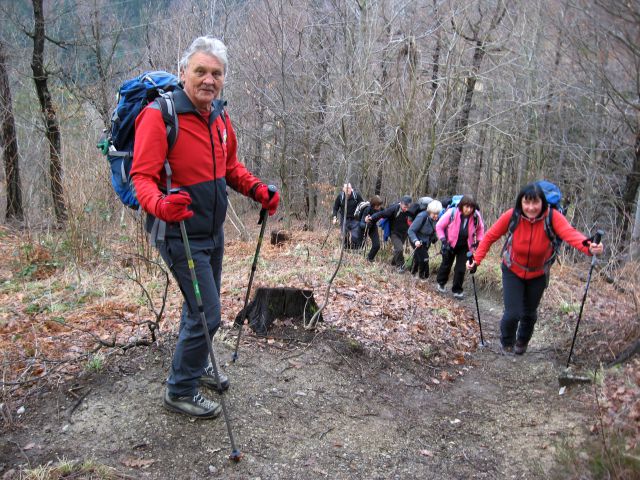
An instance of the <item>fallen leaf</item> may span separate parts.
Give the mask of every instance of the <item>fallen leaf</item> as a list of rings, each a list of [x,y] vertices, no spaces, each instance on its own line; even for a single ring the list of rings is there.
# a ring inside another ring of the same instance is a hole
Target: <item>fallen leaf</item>
[[[36,444],[32,442],[23,447],[23,450],[29,450],[33,449],[36,445]]]
[[[442,371],[440,375],[441,379],[444,380],[453,381],[453,377],[446,371]]]
[[[420,452],[421,456],[429,457],[433,457],[433,455],[434,455],[432,451],[424,449],[420,450]]]

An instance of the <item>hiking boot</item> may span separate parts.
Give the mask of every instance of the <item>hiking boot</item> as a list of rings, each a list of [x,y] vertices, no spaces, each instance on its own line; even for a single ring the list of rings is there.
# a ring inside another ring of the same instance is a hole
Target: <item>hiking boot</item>
[[[213,366],[210,362],[205,368],[203,374],[199,380],[200,384],[217,391],[219,394],[225,391],[229,388],[230,384],[228,377],[218,367],[218,373],[220,378],[220,382],[222,389],[220,390],[217,383]]]
[[[500,347],[500,353],[503,355],[513,355],[513,349],[514,349],[513,345],[503,345],[501,342]]]
[[[519,340],[515,342],[514,353],[517,355],[522,355],[526,352],[528,344],[528,342],[520,341]]]
[[[437,287],[437,291],[441,293],[446,293],[446,290],[445,285],[441,284],[438,284]]]
[[[216,402],[206,399],[199,391],[193,396],[178,396],[170,393],[167,388],[164,395],[164,405],[168,410],[198,418],[210,419],[219,416],[222,410],[220,405]]]
[[[453,292],[453,297],[457,299],[463,299],[464,297],[464,293],[462,292],[455,292],[454,294]]]

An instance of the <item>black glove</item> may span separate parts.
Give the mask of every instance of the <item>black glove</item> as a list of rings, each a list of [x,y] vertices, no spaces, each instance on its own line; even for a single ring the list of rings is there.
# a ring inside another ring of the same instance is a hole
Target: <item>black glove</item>
[[[474,262],[473,252],[467,252],[467,258],[468,258],[467,262],[467,266],[469,266],[473,264]],[[467,270],[472,274],[472,275],[476,273],[477,269],[477,264],[476,264],[471,268]]]
[[[441,241],[441,254],[444,255],[450,250],[450,246],[447,241],[446,239]]]

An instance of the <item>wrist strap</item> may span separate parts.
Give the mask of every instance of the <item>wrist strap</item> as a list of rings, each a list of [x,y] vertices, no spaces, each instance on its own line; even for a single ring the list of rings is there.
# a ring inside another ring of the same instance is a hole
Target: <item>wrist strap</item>
[[[256,201],[255,194],[257,190],[261,185],[265,185],[265,184],[261,182],[257,182],[257,183],[253,185],[249,191],[249,196]]]

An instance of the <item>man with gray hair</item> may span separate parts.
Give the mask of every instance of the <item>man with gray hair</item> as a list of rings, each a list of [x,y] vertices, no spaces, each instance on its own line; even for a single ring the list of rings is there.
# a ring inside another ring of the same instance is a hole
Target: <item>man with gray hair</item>
[[[174,146],[169,150],[166,128],[158,102],[152,102],[136,119],[134,159],[131,174],[138,201],[147,214],[147,230],[153,235],[159,221],[167,224],[163,238],[155,238],[160,254],[179,284],[183,297],[183,304],[178,338],[164,396],[164,405],[170,410],[201,418],[215,418],[222,412],[220,405],[202,395],[199,385],[218,388],[213,367],[208,361],[208,348],[179,225],[185,223],[209,332],[212,337],[219,327],[221,315],[220,288],[224,241],[223,227],[227,206],[227,186],[256,201],[271,215],[275,213],[279,200],[278,193],[270,195],[267,186],[238,161],[236,135],[222,100],[218,98],[223,87],[227,68],[227,49],[221,41],[209,35],[195,39],[180,61],[180,78],[183,86],[171,93],[178,120],[178,134]],[[226,376],[219,374],[223,390],[230,386]]]

